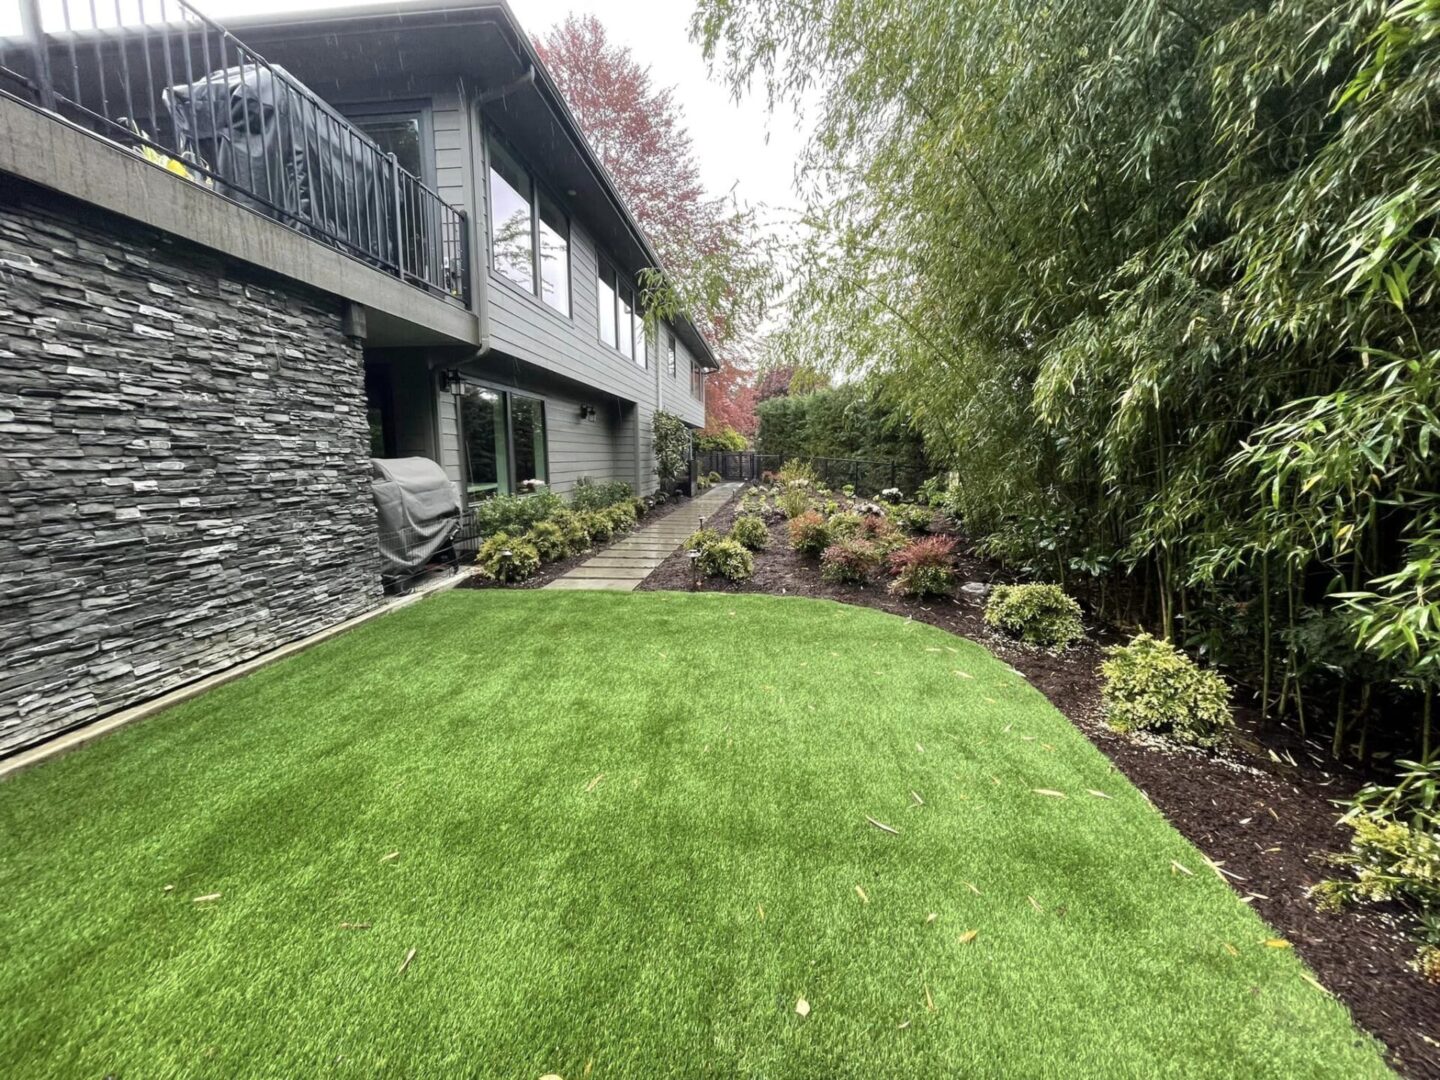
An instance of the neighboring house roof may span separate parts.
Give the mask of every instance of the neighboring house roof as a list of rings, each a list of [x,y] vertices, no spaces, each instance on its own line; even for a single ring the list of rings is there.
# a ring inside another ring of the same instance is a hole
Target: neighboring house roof
[[[599,244],[629,272],[663,265],[518,21],[505,0],[414,0],[228,19],[229,29],[268,60],[286,65],[322,96],[351,94],[367,82],[386,82],[404,89],[423,86],[426,78],[472,79],[483,73],[488,81],[477,90],[496,95],[485,107],[510,117],[505,133],[532,160],[542,161],[566,187],[566,195],[582,210]],[[704,366],[715,371],[719,366],[712,349],[691,319],[681,316],[673,320],[677,335]],[[378,58],[373,50],[347,50],[345,39],[359,35],[371,40],[390,36],[394,54]],[[324,39],[325,49],[315,50],[313,40]]]

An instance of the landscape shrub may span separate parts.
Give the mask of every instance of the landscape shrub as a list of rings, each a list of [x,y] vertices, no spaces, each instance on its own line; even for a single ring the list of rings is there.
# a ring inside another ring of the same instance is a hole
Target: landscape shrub
[[[760,517],[751,515],[741,515],[736,517],[730,533],[730,538],[738,542],[751,551],[762,551],[769,543],[769,529]]]
[[[917,504],[900,504],[892,509],[891,520],[900,528],[912,534],[922,534],[930,531],[934,523],[934,512],[930,507]]]
[[[816,472],[810,463],[797,459],[791,459],[786,461],[775,475],[775,480],[783,486],[798,484],[806,486],[814,486],[818,480]]]
[[[808,486],[802,483],[792,483],[784,486],[777,500],[778,505],[786,518],[794,518],[803,514],[811,508],[812,503],[811,494]]]
[[[598,512],[606,516],[612,525],[612,531],[616,533],[627,531],[636,525],[636,516],[634,508],[631,502],[627,501],[618,502]]]
[[[690,430],[679,417],[657,409],[652,418],[652,450],[655,460],[655,472],[662,488],[669,486],[684,470],[689,459],[691,440]]]
[[[614,534],[615,528],[611,518],[601,511],[588,511],[580,514],[580,521],[592,542],[607,542]]]
[[[985,611],[985,622],[1029,644],[1052,648],[1063,648],[1084,635],[1080,606],[1058,586],[1050,584],[999,585],[991,592]]]
[[[1229,707],[1230,689],[1218,674],[1202,668],[1169,642],[1142,632],[1127,645],[1110,647],[1101,668],[1104,681],[1102,696],[1107,722],[1120,731],[1148,731],[1166,734],[1180,742],[1203,747],[1219,746],[1233,722]]]
[[[491,536],[502,531],[517,534],[528,529],[538,521],[549,519],[564,508],[563,499],[546,489],[531,495],[498,495],[473,504],[470,512],[479,536]]]
[[[821,557],[821,578],[832,583],[863,584],[869,581],[883,563],[884,555],[874,544],[862,539],[852,537],[838,540],[825,549]]]
[[[1324,909],[1335,910],[1347,904],[1398,903],[1410,909],[1417,918],[1422,944],[1411,966],[1430,982],[1440,982],[1440,759],[1426,763],[1404,760],[1396,763],[1403,771],[1393,784],[1368,784],[1342,805],[1348,808],[1340,821],[1353,831],[1348,852],[1328,856],[1329,864],[1349,869],[1353,876],[1342,880],[1327,880],[1314,887],[1312,894]]]
[[[543,562],[549,562],[566,557],[570,554],[571,545],[562,526],[552,519],[538,522],[524,535],[523,539],[535,548]]]
[[[702,552],[722,539],[721,535],[715,530],[711,528],[701,528],[692,533],[686,540],[683,545],[684,550],[688,552]]]
[[[888,561],[890,570],[896,576],[890,587],[891,593],[913,597],[939,596],[948,594],[955,586],[955,574],[952,563],[955,541],[949,538],[934,536],[913,541],[891,554]]]
[[[850,511],[832,512],[828,518],[828,523],[832,542],[844,539],[855,537],[859,532],[864,519],[863,515]]]
[[[708,490],[713,485],[708,476],[703,475],[696,478],[696,484],[697,490],[702,491]]]
[[[532,576],[540,567],[540,556],[534,545],[519,537],[513,537],[505,532],[499,532],[487,539],[477,552],[476,563],[481,575],[489,579],[508,583],[522,581]]]
[[[863,516],[855,533],[858,538],[871,542],[885,556],[907,544],[907,535],[886,517],[878,515],[871,514]]]
[[[831,544],[831,537],[829,527],[825,518],[816,511],[810,510],[791,518],[787,527],[791,548],[802,555],[818,556]]]
[[[634,491],[629,483],[622,481],[595,481],[588,477],[581,477],[576,483],[570,494],[570,504],[573,509],[580,511],[589,511],[602,510],[621,502],[626,502],[634,499]]]
[[[566,509],[558,512],[549,520],[561,530],[569,550],[574,554],[590,548],[591,539],[582,516],[572,510]]]
[[[642,518],[653,508],[653,504],[649,499],[645,498],[635,497],[631,503],[636,520]]]
[[[717,471],[712,470],[707,474],[707,478],[712,485],[714,484],[723,483],[723,476]]]
[[[752,553],[734,539],[718,539],[701,549],[698,564],[700,572],[707,576],[720,576],[732,581],[748,580],[753,574],[754,566]]]

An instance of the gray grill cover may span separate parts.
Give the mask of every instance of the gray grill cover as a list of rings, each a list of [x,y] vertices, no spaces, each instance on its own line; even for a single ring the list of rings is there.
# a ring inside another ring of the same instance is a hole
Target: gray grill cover
[[[383,577],[399,577],[416,572],[449,544],[458,527],[460,507],[454,486],[438,464],[422,456],[397,459],[372,459],[372,488],[379,516],[379,543]]]

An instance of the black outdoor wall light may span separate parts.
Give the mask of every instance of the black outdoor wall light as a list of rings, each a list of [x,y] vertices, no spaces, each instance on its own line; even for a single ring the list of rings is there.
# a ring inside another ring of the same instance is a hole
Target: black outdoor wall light
[[[580,416],[582,420],[592,422],[595,420],[598,414],[597,409],[592,405],[585,404],[580,406]]]

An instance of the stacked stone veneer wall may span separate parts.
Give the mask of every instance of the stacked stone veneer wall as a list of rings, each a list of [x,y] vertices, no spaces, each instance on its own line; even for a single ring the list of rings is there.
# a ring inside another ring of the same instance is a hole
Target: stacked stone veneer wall
[[[342,334],[342,301],[82,204],[0,176],[0,753],[8,752],[361,613],[380,597],[360,348]]]

